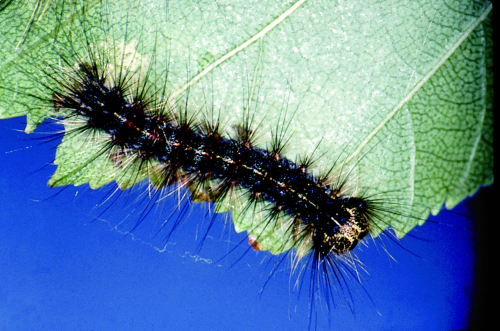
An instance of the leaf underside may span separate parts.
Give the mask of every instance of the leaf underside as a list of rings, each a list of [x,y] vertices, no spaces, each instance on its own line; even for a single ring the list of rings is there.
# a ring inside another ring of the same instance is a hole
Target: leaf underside
[[[106,2],[96,0],[83,3],[58,0],[33,2],[27,0],[12,3],[0,12],[0,59],[0,119],[27,115],[27,132],[31,132],[46,119],[54,116],[49,88],[59,76],[51,75],[54,70],[65,71],[60,58],[71,58],[76,64],[75,53],[84,58],[88,47],[104,48],[112,63],[123,65],[123,70],[149,70],[148,82],[154,91],[162,91],[165,84],[170,104],[187,104],[188,112],[197,116],[218,117],[228,131],[242,119],[245,109],[251,109],[260,137],[258,144],[265,149],[271,139],[270,132],[288,124],[289,142],[284,155],[294,161],[316,148],[315,174],[324,173],[334,165],[333,178],[344,178],[347,174],[352,191],[384,199],[393,204],[400,216],[387,219],[379,227],[392,226],[401,237],[445,204],[449,209],[477,191],[480,186],[493,183],[493,72],[492,5],[487,1],[330,1],[220,1],[206,0],[150,1],[147,5],[123,0]],[[94,157],[101,143],[94,135],[83,141],[67,135],[58,149],[55,163],[59,165],[50,183],[60,185],[86,185],[97,188],[113,181],[124,181],[123,177],[106,155]],[[261,248],[277,252],[290,248],[282,243],[282,228],[260,230],[254,226],[266,215],[259,212],[241,213],[242,199],[232,198],[220,210],[232,208],[236,231],[248,231],[258,237]],[[141,174],[136,180],[144,179],[148,174]],[[126,64],[115,60],[127,58]]]

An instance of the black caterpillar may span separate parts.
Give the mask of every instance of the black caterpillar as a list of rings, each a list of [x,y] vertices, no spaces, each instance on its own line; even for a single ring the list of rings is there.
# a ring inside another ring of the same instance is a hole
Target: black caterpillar
[[[56,109],[66,109],[72,111],[74,115],[84,117],[87,121],[79,130],[101,130],[110,136],[108,150],[114,150],[113,155],[134,155],[141,167],[154,161],[157,180],[153,183],[156,188],[163,188],[178,182],[190,188],[195,200],[217,201],[226,196],[231,189],[238,186],[246,190],[250,196],[249,205],[263,202],[272,203],[269,223],[281,213],[291,218],[291,230],[296,244],[305,242],[309,243],[316,265],[322,264],[329,255],[348,253],[370,230],[370,216],[373,206],[368,200],[343,194],[343,186],[328,186],[328,175],[318,179],[306,171],[311,162],[309,158],[298,164],[281,156],[282,144],[277,138],[271,151],[254,147],[252,139],[253,133],[248,122],[238,127],[236,139],[224,137],[218,132],[218,124],[206,123],[195,125],[183,115],[176,116],[172,110],[152,106],[152,100],[145,98],[145,89],[132,96],[127,87],[127,79],[118,80],[114,85],[108,85],[106,74],[98,66],[81,63],[75,73],[74,85],[68,85],[66,91],[54,92],[54,105]]]

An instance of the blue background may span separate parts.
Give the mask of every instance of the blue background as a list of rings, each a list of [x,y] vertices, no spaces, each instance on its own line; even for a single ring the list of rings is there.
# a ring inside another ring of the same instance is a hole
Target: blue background
[[[270,280],[260,296],[260,291],[268,278],[274,258],[265,252],[247,251],[247,245],[238,245],[247,236],[235,233],[230,223],[225,227],[222,221],[216,223],[199,253],[197,249],[210,219],[205,216],[206,206],[196,206],[173,236],[163,252],[158,252],[159,237],[151,237],[155,224],[169,216],[167,211],[162,218],[153,210],[133,237],[111,228],[124,220],[118,229],[129,230],[132,223],[125,219],[134,208],[134,198],[124,194],[97,220],[106,207],[95,208],[109,193],[108,189],[92,190],[87,187],[48,188],[46,183],[55,167],[49,164],[54,159],[57,142],[45,143],[39,134],[27,135],[23,133],[24,123],[22,119],[0,120],[1,143],[0,158],[0,255],[0,330],[307,330],[309,319],[307,285],[298,298],[292,288],[294,277],[290,278],[289,264],[284,265]],[[363,273],[363,286],[349,285],[354,298],[354,314],[344,300],[336,300],[336,307],[329,313],[318,317],[318,330],[336,329],[363,330],[445,330],[466,328],[475,289],[474,280],[475,252],[473,223],[482,199],[477,196],[450,212],[445,211],[401,240],[401,247],[386,238],[385,245],[367,240],[368,246],[359,245],[356,252],[369,274]],[[53,132],[54,128],[43,126],[38,131]],[[364,288],[370,296],[356,294]],[[173,198],[167,201],[167,205],[177,201]],[[235,247],[229,256],[218,261]],[[389,250],[393,261],[384,250]]]

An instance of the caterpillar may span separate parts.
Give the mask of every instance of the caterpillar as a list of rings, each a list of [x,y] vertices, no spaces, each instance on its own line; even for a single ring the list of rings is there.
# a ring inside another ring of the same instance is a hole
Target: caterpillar
[[[125,164],[127,163],[127,153],[123,153],[123,151],[119,149],[116,151],[107,155],[112,154],[113,154],[114,163],[115,163],[115,168],[120,168],[116,166],[116,165]],[[55,93],[53,97],[53,101],[57,106],[56,108],[55,106],[56,112],[61,108],[67,108],[69,107],[65,107],[67,101],[68,100],[64,101],[65,94],[59,92],[59,95],[56,90]],[[78,90],[78,81],[77,81],[75,86],[75,82],[73,79],[72,83],[68,84],[69,83],[64,82],[66,85],[66,87],[73,88],[77,88]],[[131,127],[138,132],[142,130],[137,130],[137,126],[136,125],[132,120],[128,122],[133,124],[129,127]],[[74,69],[71,69],[76,71],[73,71],[77,73],[82,69],[81,66],[85,66],[85,63],[81,62],[80,61],[80,68]],[[124,74],[124,78],[125,77],[131,81],[136,78],[133,75],[129,76],[128,74]],[[190,91],[190,100],[194,100],[193,103],[196,103],[196,96],[192,97],[193,93],[191,89]],[[139,103],[135,102],[136,100],[135,101],[130,103],[133,105],[134,103],[136,108],[137,107],[141,108],[144,106]],[[241,126],[239,132],[242,132],[247,135],[251,132],[248,129],[247,131],[241,130]],[[218,89],[214,88],[212,91],[212,94],[217,94]],[[98,75],[94,75],[92,80],[91,81],[95,82],[96,80],[96,76],[100,76]],[[132,176],[130,180],[132,180],[132,183],[135,183],[136,179]],[[276,156],[274,158],[278,161],[279,158],[278,155],[274,155]],[[136,175],[138,179],[139,178],[143,175],[140,174]],[[115,59],[120,59],[124,57],[117,56],[119,57],[115,57]],[[166,181],[165,180],[163,185],[164,185],[171,182]],[[206,128],[211,126],[214,127],[211,123],[210,125],[206,125]],[[124,48],[117,48],[120,50],[124,52]],[[363,157],[362,160],[365,161],[368,157]],[[87,127],[84,129],[88,130],[89,128],[87,122]],[[157,63],[162,61],[153,60]],[[405,205],[405,203],[400,203],[400,205]],[[121,123],[126,123],[126,121],[122,121]],[[121,185],[125,187],[130,185],[126,185]],[[359,160],[354,161],[358,163],[359,163]],[[80,76],[80,81],[82,80],[82,76],[81,78]],[[163,186],[161,185],[154,185],[157,186]],[[374,148],[372,145],[370,148]],[[400,213],[404,215],[404,212]],[[280,153],[273,153],[275,154],[279,154]],[[368,156],[371,154],[367,153]],[[84,76],[83,76],[84,79],[86,77]],[[87,46],[91,46],[89,45],[87,44]],[[133,54],[137,54],[139,53],[135,53]],[[116,115],[115,113],[115,117],[117,117]],[[259,243],[260,245],[260,241],[259,239]],[[367,150],[371,151],[370,149]],[[377,146],[377,144],[374,145]],[[174,55],[169,55],[172,56]],[[169,74],[170,76],[170,71]],[[46,106],[45,109],[47,108]],[[253,144],[248,144],[251,145]],[[115,172],[116,174],[116,169]],[[174,176],[177,177],[179,176]],[[206,191],[208,190],[203,190]]]

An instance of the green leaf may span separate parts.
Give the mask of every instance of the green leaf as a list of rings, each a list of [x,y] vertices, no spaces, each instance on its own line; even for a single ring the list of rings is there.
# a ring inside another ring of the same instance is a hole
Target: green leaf
[[[70,5],[61,0],[52,0],[27,35],[25,31],[32,14],[30,1],[9,6],[0,13],[0,48],[0,118],[28,115],[28,132],[53,114],[44,85],[52,84],[46,73],[62,57],[84,50],[83,29],[96,47],[110,49],[114,57],[125,49],[145,67],[151,66],[155,75],[148,80],[160,89],[168,75],[167,89],[170,103],[183,102],[188,94],[188,110],[194,114],[221,110],[221,120],[228,130],[241,119],[247,106],[255,112],[255,123],[259,125],[262,147],[271,140],[271,132],[284,123],[290,123],[287,133],[292,133],[285,156],[293,160],[317,148],[316,173],[324,173],[336,162],[336,174],[343,176],[348,173],[353,190],[397,202],[397,211],[406,216],[385,220],[402,236],[427,217],[430,211],[437,213],[443,204],[449,209],[478,190],[479,186],[493,183],[493,112],[492,5],[487,1],[278,1],[172,1],[156,0],[131,4],[124,0]],[[90,156],[70,148],[76,144],[68,137],[59,149],[67,149],[57,155],[58,171],[52,181],[61,184],[93,182],[93,188],[117,178],[118,172],[108,165],[110,177],[103,181],[92,179],[102,173],[103,164],[86,166]],[[240,214],[236,208],[233,215],[237,231],[249,230],[258,237],[260,247],[278,252],[289,247],[282,242],[283,234],[273,230],[262,237],[252,223],[265,216],[249,213]],[[235,207],[242,202],[234,199],[228,202]],[[66,159],[61,155],[75,155]]]

